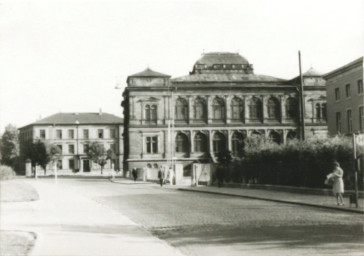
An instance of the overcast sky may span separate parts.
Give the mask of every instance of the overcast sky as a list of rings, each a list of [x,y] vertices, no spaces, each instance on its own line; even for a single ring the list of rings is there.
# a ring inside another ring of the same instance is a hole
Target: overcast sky
[[[115,86],[118,81],[121,87],[125,86],[127,76],[142,71],[148,66],[152,69],[176,77],[188,74],[192,69],[194,63],[204,52],[219,51],[238,52],[254,65],[255,73],[289,79],[298,75],[298,49],[302,52],[303,70],[307,70],[312,66],[323,73],[327,72],[363,56],[363,0],[304,0],[194,1],[190,0],[128,1],[3,1],[0,5],[0,101],[0,134],[9,123],[20,127],[58,112],[98,112],[100,108],[105,111],[122,117],[122,110],[120,106],[122,90],[116,90]]]

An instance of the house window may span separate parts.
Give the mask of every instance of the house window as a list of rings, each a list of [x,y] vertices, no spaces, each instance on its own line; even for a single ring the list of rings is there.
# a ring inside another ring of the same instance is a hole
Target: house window
[[[297,118],[298,114],[298,105],[296,99],[292,98],[288,98],[286,102],[286,110],[287,118],[294,119],[292,118]]]
[[[338,133],[341,133],[341,112],[336,112],[336,129]]]
[[[60,149],[59,150],[61,153],[62,155],[63,149],[62,145],[61,146],[60,144],[56,146]]]
[[[349,97],[351,97],[351,88],[350,84],[346,84],[345,89],[347,99]]]
[[[63,169],[62,160],[58,160],[57,163],[57,167],[60,171],[61,170]]]
[[[205,134],[199,132],[195,135],[194,144],[194,148],[195,152],[207,152],[207,139]]]
[[[232,100],[231,107],[232,119],[235,120],[243,119],[244,117],[244,108],[242,100],[238,98],[233,98]]]
[[[360,106],[359,109],[359,129],[362,133],[363,130],[364,120],[364,110],[363,106]]]
[[[46,131],[43,129],[41,129],[40,132],[40,137],[41,139],[45,139],[46,137]]]
[[[88,139],[89,137],[89,130],[88,129],[84,129],[83,132],[83,137],[84,139]]]
[[[347,123],[348,133],[351,133],[353,131],[352,122],[352,111],[353,110],[349,109],[347,111]]]
[[[340,100],[340,88],[335,88],[335,98],[336,100]]]
[[[115,129],[110,129],[110,138],[113,139],[115,138],[116,133]]]
[[[89,145],[87,144],[83,144],[83,152],[86,154],[87,153],[89,149]]]
[[[57,139],[62,139],[62,130],[58,129],[57,131],[56,129],[56,135]]]
[[[202,119],[206,119],[206,105],[204,100],[200,98],[197,98],[194,105],[194,112],[195,118],[200,120]]]
[[[262,117],[262,104],[259,98],[253,97],[254,98],[250,101],[249,108],[250,119],[255,120],[261,119]]]
[[[179,133],[176,137],[176,152],[188,152],[188,138],[185,134],[181,133]]]
[[[213,110],[213,118],[216,119],[221,120],[225,118],[225,109],[224,102],[223,100],[219,98],[215,98],[213,101],[213,106],[212,104]]]
[[[112,150],[112,152],[116,153],[114,152],[116,152],[115,149],[115,144],[110,144],[110,150]]]
[[[316,121],[320,120],[321,118],[321,107],[319,103],[318,102],[315,106],[316,114]]]
[[[357,81],[357,83],[358,93],[361,94],[363,93],[363,80],[361,79]]]
[[[268,109],[268,118],[277,120],[278,118],[279,120],[280,112],[279,114],[280,106],[279,101],[275,98],[271,97],[268,101],[267,105]]]
[[[146,105],[145,108],[145,120],[148,121],[156,121],[157,119],[157,106],[155,105]]]
[[[70,139],[74,139],[74,130],[73,129],[69,129],[68,132],[68,138]]]
[[[104,133],[103,129],[98,129],[98,138],[102,139],[104,136],[103,131]]]
[[[321,109],[322,119],[326,121],[327,119],[327,110],[326,103],[324,103],[321,105]]]
[[[74,170],[75,164],[73,163],[75,163],[74,159],[69,159],[69,169]]]
[[[71,145],[68,145],[68,150],[69,154],[74,154],[75,149],[74,151],[75,148],[73,144],[69,144]]]
[[[188,114],[188,105],[186,100],[181,98],[180,98],[176,100],[175,115],[175,119],[178,120],[187,120]]]
[[[241,133],[237,132],[235,132],[232,137],[232,151],[235,156],[237,156],[241,153],[242,153],[244,145],[244,141],[243,136]]]
[[[225,136],[223,134],[219,133],[215,133],[213,139],[213,152],[216,153],[222,152],[225,148]]]
[[[147,153],[154,154],[154,153],[158,153],[158,146],[157,141],[158,143],[157,136],[152,136],[154,137],[146,137],[146,149]]]

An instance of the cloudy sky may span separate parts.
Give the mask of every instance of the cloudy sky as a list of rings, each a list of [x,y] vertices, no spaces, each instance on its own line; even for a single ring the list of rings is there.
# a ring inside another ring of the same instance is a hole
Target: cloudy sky
[[[115,89],[116,84],[124,88],[127,76],[143,70],[148,66],[154,70],[176,77],[188,74],[194,63],[203,52],[220,51],[238,52],[254,65],[255,73],[289,79],[298,75],[298,50],[302,51],[303,70],[307,70],[312,66],[324,73],[341,66],[363,55],[363,0],[251,0],[247,1],[179,0],[88,1],[84,0],[74,1],[13,1],[1,0],[0,5],[0,134],[9,123],[20,127],[58,112],[98,112],[100,108],[105,112],[122,116],[122,110],[120,106],[122,89]]]

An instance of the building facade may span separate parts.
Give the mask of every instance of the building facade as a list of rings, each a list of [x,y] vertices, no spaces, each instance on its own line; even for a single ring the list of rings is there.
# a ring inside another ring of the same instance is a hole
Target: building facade
[[[330,72],[325,74],[327,94],[328,114],[328,127],[330,135],[343,134],[351,134],[355,132],[364,132],[363,92],[363,57],[362,57],[354,61]]]
[[[194,65],[189,75],[172,79],[167,75],[147,69],[142,72],[127,77],[127,86],[123,94],[125,145],[125,168],[129,170],[133,168],[147,168],[155,173],[161,166],[173,163],[183,164],[186,171],[190,170],[192,163],[211,161],[216,161],[216,154],[226,149],[230,150],[234,155],[238,155],[242,147],[244,138],[253,134],[259,134],[269,137],[277,143],[284,143],[291,138],[297,138],[300,133],[299,112],[299,98],[298,91],[300,79],[286,80],[264,75],[254,75],[253,66],[244,57],[235,53],[208,53],[203,55]],[[319,135],[327,136],[326,116],[326,96],[325,81],[315,70],[310,70],[303,75],[304,85],[304,108],[305,132],[306,136]]]
[[[83,173],[91,173],[95,172],[100,173],[100,166],[94,163],[86,156],[85,152],[87,147],[90,143],[95,141],[104,145],[105,150],[112,149],[115,154],[115,161],[109,160],[103,169],[107,172],[113,170],[122,170],[123,152],[124,147],[123,142],[123,119],[114,115],[100,112],[98,113],[58,113],[25,126],[19,129],[19,140],[21,144],[31,141],[41,140],[49,144],[57,145],[62,153],[57,163],[58,173],[62,174]],[[46,168],[52,170],[51,165]]]

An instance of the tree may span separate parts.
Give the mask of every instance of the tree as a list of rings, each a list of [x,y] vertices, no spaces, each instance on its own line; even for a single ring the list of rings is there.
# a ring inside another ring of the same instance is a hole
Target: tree
[[[4,134],[2,135],[1,142],[0,151],[1,149],[1,163],[5,165],[11,166],[13,167],[15,163],[15,161],[19,155],[19,149],[18,132],[16,127],[10,124],[6,126]]]
[[[99,164],[101,168],[101,174],[103,174],[103,169],[105,165],[107,162],[107,156],[105,148],[103,144],[96,142],[92,142],[88,144],[90,145],[89,146],[86,151],[86,154],[88,157],[90,159],[95,163]]]
[[[57,145],[53,144],[49,144],[48,146],[47,144],[47,153],[49,157],[49,161],[53,163],[53,164],[57,162],[60,158],[62,153],[61,150]],[[46,168],[44,168],[44,172],[46,176]]]
[[[50,157],[47,151],[47,149],[46,145],[42,141],[38,140],[34,142],[30,141],[26,143],[23,144],[21,152],[22,152],[22,156],[24,160],[30,159],[33,169],[36,165],[40,165],[45,171],[46,167],[46,166],[50,160]]]
[[[114,165],[115,166],[116,155],[113,149],[111,148],[107,150],[106,155],[107,155],[106,160],[110,160]]]
[[[216,171],[217,171],[217,176],[219,188],[222,185],[225,175],[228,172],[230,163],[231,163],[232,157],[231,152],[228,150],[226,149],[218,153],[217,154],[217,160],[219,164]]]

